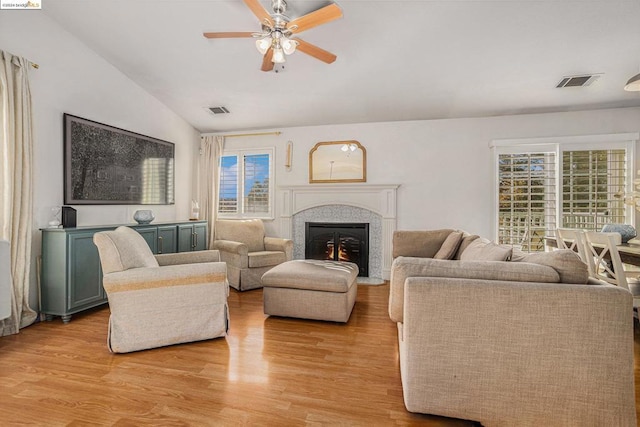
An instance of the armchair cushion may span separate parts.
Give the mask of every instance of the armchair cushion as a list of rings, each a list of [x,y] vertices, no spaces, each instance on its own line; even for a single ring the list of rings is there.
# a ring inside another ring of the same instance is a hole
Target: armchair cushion
[[[100,259],[104,275],[105,274],[122,271],[134,268],[154,267],[158,267],[159,265],[151,250],[145,240],[137,231],[125,226],[121,226],[112,231],[99,232],[94,235],[94,240],[101,248]]]
[[[253,252],[248,254],[248,264],[249,268],[264,267],[271,266],[275,266],[286,261],[287,261],[286,257],[284,252],[278,251],[261,251],[259,252]]]
[[[216,240],[225,240],[246,243],[249,252],[257,252],[265,250],[264,243],[265,232],[263,222],[257,218],[250,220],[220,220],[216,221],[215,232]]]

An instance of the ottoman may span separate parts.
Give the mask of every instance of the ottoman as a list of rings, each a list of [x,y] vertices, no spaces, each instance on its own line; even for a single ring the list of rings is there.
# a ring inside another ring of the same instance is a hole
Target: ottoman
[[[359,270],[357,264],[346,262],[315,260],[292,260],[278,265],[267,272],[262,276],[264,313],[269,315],[340,322],[347,322],[354,306],[357,292],[357,285],[356,280]]]

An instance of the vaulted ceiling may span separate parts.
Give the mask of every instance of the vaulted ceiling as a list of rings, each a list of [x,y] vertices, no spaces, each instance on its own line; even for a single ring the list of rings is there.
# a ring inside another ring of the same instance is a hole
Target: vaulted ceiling
[[[640,106],[640,92],[623,92],[625,82],[640,71],[640,0],[439,0],[385,1],[339,0],[344,17],[301,33],[299,37],[337,55],[337,61],[329,65],[299,51],[288,57],[282,71],[260,72],[262,59],[251,38],[205,39],[203,31],[260,31],[259,21],[241,0],[50,0],[43,5],[45,13],[200,131],[212,132],[331,124],[472,117],[617,107]],[[292,19],[331,3],[326,1],[288,0],[288,14]],[[588,87],[555,88],[564,75],[600,74],[598,79]],[[213,115],[207,107],[226,106],[230,114]],[[270,0],[262,1],[264,8],[271,10]]]

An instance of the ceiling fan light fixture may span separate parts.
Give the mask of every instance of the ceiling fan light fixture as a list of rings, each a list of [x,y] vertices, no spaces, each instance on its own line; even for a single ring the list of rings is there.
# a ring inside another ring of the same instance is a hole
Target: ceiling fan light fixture
[[[640,73],[639,73],[628,80],[627,84],[624,86],[624,90],[627,91],[640,91]]]
[[[269,36],[256,40],[256,47],[259,52],[264,55],[272,44],[272,38]]]

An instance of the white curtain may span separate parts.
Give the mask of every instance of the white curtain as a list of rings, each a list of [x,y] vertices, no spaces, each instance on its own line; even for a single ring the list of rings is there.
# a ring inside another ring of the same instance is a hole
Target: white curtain
[[[198,180],[200,212],[202,219],[208,220],[209,236],[209,247],[213,245],[216,213],[216,205],[218,194],[218,171],[220,160],[223,150],[225,141],[223,136],[206,136],[201,138],[199,165],[199,175]]]
[[[32,205],[33,201],[32,176],[33,167],[32,154],[33,149],[31,99],[28,76],[30,61],[0,50],[0,189],[0,238],[10,241],[11,272],[13,284],[12,291],[12,308],[10,317],[0,322],[0,336],[18,333],[19,328],[27,326],[35,321],[37,313],[28,306],[31,262],[32,220]]]

